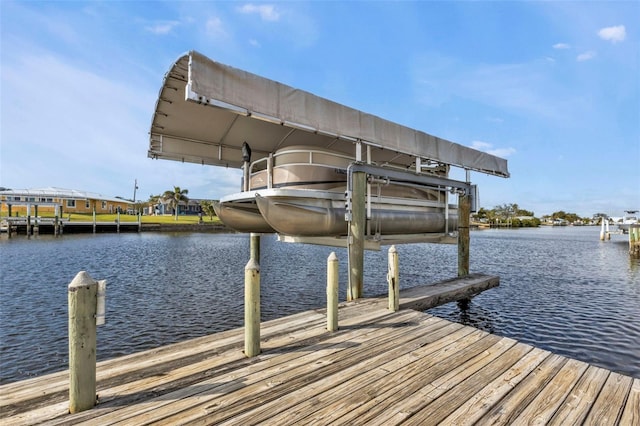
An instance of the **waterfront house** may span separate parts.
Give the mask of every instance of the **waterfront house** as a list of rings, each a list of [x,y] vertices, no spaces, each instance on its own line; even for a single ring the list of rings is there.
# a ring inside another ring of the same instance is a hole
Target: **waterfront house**
[[[59,215],[70,213],[90,214],[94,212],[101,214],[113,214],[119,212],[124,213],[133,211],[134,203],[128,200],[116,197],[108,197],[101,194],[77,190],[52,187],[44,188],[20,189],[4,189],[0,191],[0,216],[25,216],[30,209],[29,214],[36,216],[45,213],[53,215],[57,206]]]

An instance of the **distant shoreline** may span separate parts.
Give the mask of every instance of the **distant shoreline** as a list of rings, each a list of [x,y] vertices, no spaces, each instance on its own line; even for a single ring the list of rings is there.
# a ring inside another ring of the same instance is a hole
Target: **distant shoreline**
[[[204,224],[182,224],[152,223],[142,223],[141,228],[141,232],[168,232],[172,231],[177,232],[184,232],[188,231],[195,232],[230,233],[234,233],[235,231],[222,224],[202,223]]]
[[[139,224],[135,222],[121,222],[119,226],[115,223],[111,222],[97,222],[95,225],[95,233],[126,233],[149,232],[193,232],[216,233],[235,233],[236,231],[220,223],[145,223]],[[94,224],[90,222],[62,222],[62,234],[87,234],[94,233]],[[53,222],[40,223],[39,226],[31,225],[32,235],[36,234],[49,235],[54,234],[54,227]],[[27,235],[27,227],[26,222],[12,224],[13,235]],[[3,227],[2,234],[6,234],[8,230]]]

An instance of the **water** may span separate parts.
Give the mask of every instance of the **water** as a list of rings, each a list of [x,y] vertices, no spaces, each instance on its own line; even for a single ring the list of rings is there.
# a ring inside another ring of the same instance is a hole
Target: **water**
[[[98,329],[98,360],[105,359],[241,326],[243,322],[243,273],[249,251],[248,236],[239,234],[145,233],[133,234],[66,235],[60,238],[42,236],[28,240],[22,236],[0,240],[0,384],[68,368],[67,287],[79,270],[85,270],[95,279],[107,279],[107,324]],[[501,285],[474,298],[468,308],[462,311],[455,302],[428,311],[428,312],[639,378],[640,374],[640,261],[628,259],[626,237],[613,235],[613,241],[599,242],[599,229],[566,227],[517,230],[492,230],[472,232],[470,271],[500,275]],[[263,321],[326,305],[326,258],[334,250],[340,259],[340,300],[346,299],[346,249],[279,243],[271,235],[262,238],[261,284]],[[417,244],[400,246],[401,289],[453,277],[457,274],[456,246]],[[380,252],[365,252],[365,297],[386,293],[386,248]]]

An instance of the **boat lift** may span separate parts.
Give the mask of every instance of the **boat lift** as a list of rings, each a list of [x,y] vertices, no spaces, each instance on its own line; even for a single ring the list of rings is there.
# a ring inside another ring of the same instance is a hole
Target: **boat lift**
[[[377,238],[375,230],[367,229],[367,217],[372,218],[371,185],[398,183],[436,189],[447,194],[458,194],[458,222],[459,270],[465,271],[464,265],[460,266],[460,258],[466,258],[466,269],[468,274],[468,243],[462,248],[463,232],[468,237],[469,211],[477,205],[477,187],[469,182],[470,172],[474,171],[506,178],[509,174],[506,160],[351,108],[266,78],[213,61],[199,53],[192,51],[179,57],[166,74],[157,100],[151,125],[148,157],[155,159],[165,159],[241,169],[245,169],[244,190],[249,186],[247,141],[253,154],[270,159],[280,149],[302,145],[356,158],[348,167],[347,189],[344,194],[345,216],[348,227],[346,238],[349,253],[350,271],[349,288],[355,289],[350,295],[357,299],[362,293],[362,267],[365,244],[394,243],[393,237]],[[448,174],[440,176],[423,173],[423,164],[437,164],[466,170],[466,182],[449,179]],[[425,235],[402,235],[403,240],[442,242],[455,240],[447,224],[442,232]],[[328,239],[321,236],[307,238],[293,234],[281,236],[282,240],[326,244]],[[450,218],[448,195],[444,205],[446,218]],[[268,174],[272,172],[273,163],[267,161]]]

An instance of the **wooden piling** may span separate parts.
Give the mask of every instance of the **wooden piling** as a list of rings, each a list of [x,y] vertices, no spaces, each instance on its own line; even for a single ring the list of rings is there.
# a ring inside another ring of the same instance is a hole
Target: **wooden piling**
[[[68,286],[69,324],[69,413],[75,413],[89,409],[95,406],[96,400],[96,322],[98,282],[92,279],[87,272],[80,271]]]
[[[630,225],[629,230],[629,251],[630,257],[636,259],[640,259],[640,224],[638,225]]]
[[[251,258],[245,267],[245,333],[244,352],[247,357],[252,357],[257,356],[260,352],[260,276],[259,265],[255,258]]]
[[[338,300],[339,278],[339,266],[338,259],[334,251],[332,252],[327,259],[327,331],[334,331],[338,330]]]
[[[32,234],[31,221],[31,206],[29,203],[27,206],[26,229],[26,233],[28,239]]]
[[[260,262],[260,252],[261,238],[260,234],[256,233],[251,233],[250,236],[250,257],[251,259],[255,259],[259,266]]]
[[[349,225],[350,239],[348,248],[349,264],[349,277],[347,295],[347,300],[354,300],[363,297],[364,245],[365,239],[366,217],[365,192],[366,192],[366,173],[362,172],[354,172],[352,175],[352,217]]]
[[[388,309],[394,312],[399,310],[400,291],[399,287],[399,260],[396,247],[393,244],[388,251],[388,272],[387,276],[388,284]]]
[[[461,194],[458,198],[458,276],[465,276],[469,274],[469,252],[470,236],[469,232],[470,210],[470,194]]]

